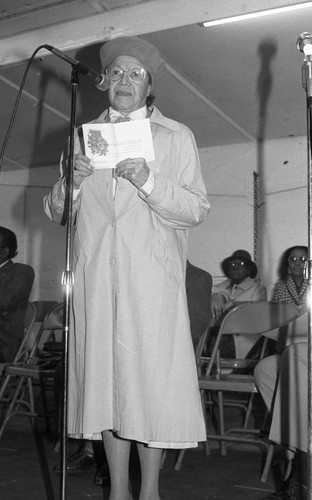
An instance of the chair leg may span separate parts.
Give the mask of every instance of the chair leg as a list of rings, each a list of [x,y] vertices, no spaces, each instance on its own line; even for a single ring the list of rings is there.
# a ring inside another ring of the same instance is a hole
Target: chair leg
[[[46,383],[45,379],[41,379],[40,382],[40,392],[38,395],[36,402],[34,404],[34,408],[38,402],[41,397],[43,410],[43,415],[41,415],[45,418],[46,426],[46,430],[48,434],[51,430],[50,425],[50,420],[51,416],[48,407],[46,393]],[[33,393],[33,389],[32,387],[32,391]]]
[[[208,441],[207,439],[204,443],[204,447],[205,455],[207,456],[211,455],[211,451],[210,446]]]
[[[160,467],[160,469],[162,469],[164,465],[167,455],[167,450],[163,450],[161,458]]]
[[[6,399],[4,395],[7,387],[8,387],[10,381],[12,377],[11,375],[6,375],[4,380],[1,386],[0,393],[0,402],[5,402]]]
[[[222,391],[218,391],[218,400],[219,420],[219,431],[220,435],[224,435],[225,431],[224,409],[223,400],[223,396]],[[220,441],[220,452],[221,456],[225,456],[227,455],[227,451],[225,441]]]
[[[5,429],[6,425],[12,416],[16,415],[20,415],[30,417],[33,427],[35,423],[35,414],[36,416],[35,408],[33,392],[32,383],[30,378],[23,376],[19,380],[4,417],[2,423],[0,427],[0,440],[2,436]],[[23,406],[28,409],[25,411],[20,411],[18,406]],[[25,394],[28,394],[29,402],[25,398]]]
[[[34,427],[35,421],[35,420],[34,416],[36,412],[35,411],[35,406],[33,390],[32,381],[28,376],[27,381],[28,390],[29,398],[30,409],[33,416],[31,417],[31,421]]]
[[[260,480],[262,482],[266,482],[268,478],[268,476],[272,462],[275,446],[273,443],[270,443],[269,448],[267,452],[265,463],[263,469]]]
[[[254,395],[254,393],[252,393],[249,399],[247,406],[245,417],[243,425],[244,430],[245,429],[247,429],[253,405]]]
[[[14,412],[14,408],[16,404],[21,390],[25,379],[23,376],[19,381],[19,382],[15,390],[14,394],[7,410],[3,419],[0,429],[0,440],[1,438],[3,433],[7,423],[8,423],[9,419],[13,416]]]
[[[207,415],[206,410],[207,412],[206,406],[206,402],[207,394],[205,390],[201,391],[201,399],[204,418],[205,422],[206,432],[207,435]],[[174,470],[179,471],[181,470],[182,464],[183,459],[186,452],[186,449],[181,449],[178,454],[177,460],[176,461],[174,465]],[[208,456],[211,454],[209,444],[207,439],[204,444],[205,455]]]
[[[285,480],[289,479],[289,477],[291,473],[293,465],[293,459],[291,458],[292,459],[288,459],[286,468],[284,480],[287,481]]]
[[[176,461],[174,465],[174,470],[176,471],[180,471],[181,467],[182,467],[182,463],[184,455],[185,455],[186,449],[181,449],[179,453]]]

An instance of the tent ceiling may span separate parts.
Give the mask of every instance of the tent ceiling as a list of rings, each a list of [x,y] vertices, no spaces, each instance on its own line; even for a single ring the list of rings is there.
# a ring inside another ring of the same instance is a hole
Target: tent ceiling
[[[199,147],[206,147],[306,135],[306,117],[305,94],[302,84],[303,55],[296,47],[296,40],[301,33],[311,29],[312,9],[301,10],[204,29],[198,24],[202,21],[269,8],[302,3],[293,1],[273,0],[194,0],[190,1],[172,0],[62,0],[2,0],[0,14],[0,94],[1,98],[0,141],[2,145],[26,68],[35,50],[46,44],[52,45],[100,72],[98,53],[99,46],[110,37],[120,34],[132,34],[141,36],[158,47],[167,63],[168,72],[156,90],[155,104],[167,115],[186,124],[193,130]],[[8,144],[5,149],[3,171],[56,164],[62,145],[69,132],[71,97],[71,65],[41,48],[30,65]],[[99,114],[106,104],[106,94],[97,90],[88,78],[81,76],[79,81],[77,122],[90,120]]]

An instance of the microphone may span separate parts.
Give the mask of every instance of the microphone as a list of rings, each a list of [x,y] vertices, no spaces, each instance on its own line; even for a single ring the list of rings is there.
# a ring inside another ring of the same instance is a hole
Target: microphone
[[[305,55],[304,65],[302,67],[302,87],[306,90],[307,100],[307,104],[310,109],[312,106],[312,63],[311,59],[312,51],[312,34],[308,32],[304,32],[298,37],[296,46],[298,50],[302,51]]]
[[[74,69],[80,74],[82,74],[88,77],[92,80],[98,90],[105,91],[109,88],[109,79],[107,75],[98,73],[94,70],[90,68],[86,65],[70,57],[60,50],[50,45],[45,44],[43,47],[68,63],[71,64]]]
[[[303,32],[298,38],[296,43],[297,49],[304,53],[306,55],[312,55],[312,34],[308,32]]]

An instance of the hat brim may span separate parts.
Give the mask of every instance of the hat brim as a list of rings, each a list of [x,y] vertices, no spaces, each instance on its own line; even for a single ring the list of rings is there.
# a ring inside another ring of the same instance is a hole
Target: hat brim
[[[228,271],[229,265],[231,261],[235,260],[235,258],[242,260],[248,267],[250,272],[250,277],[252,278],[256,277],[256,276],[258,272],[257,266],[253,261],[246,259],[242,257],[236,257],[234,258],[231,256],[223,260],[221,267],[224,274],[228,277]]]

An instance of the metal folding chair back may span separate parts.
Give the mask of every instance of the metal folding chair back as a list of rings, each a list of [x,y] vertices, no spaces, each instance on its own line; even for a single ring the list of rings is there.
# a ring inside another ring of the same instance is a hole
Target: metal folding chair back
[[[247,429],[254,396],[257,392],[253,371],[254,366],[265,353],[265,341],[257,359],[223,359],[220,355],[220,348],[221,340],[224,335],[261,335],[289,324],[300,316],[300,309],[293,304],[274,304],[270,302],[250,302],[237,305],[227,312],[223,318],[211,349],[208,356],[205,352],[207,339],[209,338],[209,331],[205,331],[200,340],[196,354],[199,384],[202,400],[203,409],[206,420],[207,432],[206,453],[209,453],[209,440],[218,440],[220,444],[220,451],[222,455],[226,455],[225,441],[232,441],[257,444],[267,449],[267,459],[261,477],[261,481],[266,481],[272,455],[269,441],[260,439],[260,429]],[[225,429],[224,406],[236,406],[244,409],[245,415],[242,427],[238,429]],[[211,409],[213,393],[217,396],[213,400],[218,409],[219,429],[213,434],[208,433],[208,423],[207,408]],[[228,399],[231,393],[240,394],[247,396],[246,402]],[[175,470],[180,470],[185,449],[181,451],[175,464]]]
[[[220,355],[220,345],[222,337],[229,334],[261,335],[289,324],[300,316],[300,310],[295,304],[277,304],[269,302],[254,302],[237,305],[226,314],[221,323],[210,357],[202,359],[202,363],[206,363],[205,373],[199,376],[199,387],[202,395],[203,407],[205,406],[205,396],[207,392],[216,394],[219,417],[219,430],[214,434],[207,434],[207,440],[219,440],[221,454],[226,455],[225,441],[230,441],[257,444],[269,451],[269,442],[260,438],[260,429],[251,429],[247,428],[252,407],[254,394],[258,393],[253,373],[253,367],[264,354],[264,346],[257,360],[241,359],[223,360]],[[251,395],[247,400],[245,421],[240,429],[226,429],[224,415],[224,393],[236,395],[240,393]],[[266,480],[268,469],[267,463],[262,476],[262,481]],[[252,369],[242,374],[237,368],[248,368]]]
[[[290,323],[300,316],[300,309],[294,304],[281,304],[263,301],[264,302],[256,302],[242,303],[232,308],[224,317],[220,325],[207,367],[205,375],[206,377],[210,375],[214,366],[217,364],[217,358],[221,356],[219,351],[222,336],[227,335],[239,335],[258,336],[270,331],[278,329]],[[247,367],[253,365],[248,358],[236,358],[236,360],[224,360],[224,368],[227,361],[230,366],[237,367]],[[263,355],[260,351],[259,359]]]
[[[37,334],[30,353],[30,358],[33,360],[38,353],[39,349],[43,348],[43,344],[56,339],[56,333],[63,331],[63,304],[55,302],[50,302],[45,304],[42,303],[37,306],[42,319],[41,325]]]

